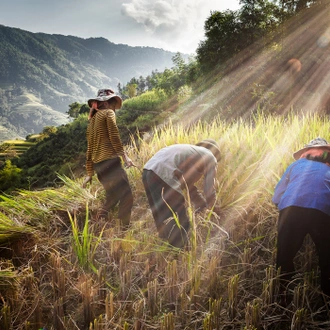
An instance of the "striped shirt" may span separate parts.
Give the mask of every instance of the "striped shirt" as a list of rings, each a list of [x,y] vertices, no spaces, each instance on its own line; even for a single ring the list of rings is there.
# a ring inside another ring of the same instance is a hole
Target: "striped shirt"
[[[98,110],[94,116],[90,120],[87,129],[87,142],[86,165],[87,175],[92,176],[94,173],[93,164],[109,159],[115,158],[119,156],[123,156],[124,152],[123,146],[120,137],[118,128],[116,122],[115,112],[111,109],[106,109],[102,110]]]

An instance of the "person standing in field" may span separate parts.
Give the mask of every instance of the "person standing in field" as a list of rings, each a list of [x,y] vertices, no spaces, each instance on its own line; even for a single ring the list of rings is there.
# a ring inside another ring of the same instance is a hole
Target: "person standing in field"
[[[142,179],[148,200],[155,222],[159,237],[168,241],[173,247],[182,248],[187,244],[189,227],[190,226],[185,204],[184,189],[188,190],[191,201],[197,209],[202,209],[207,207],[210,209],[215,208],[216,195],[215,186],[215,181],[217,170],[217,164],[220,159],[220,150],[215,140],[210,139],[206,139],[194,145],[190,144],[175,144],[164,148],[158,151],[145,165],[143,170]],[[194,184],[199,180],[204,175],[204,193],[205,197],[199,192]]]
[[[97,218],[103,217],[107,218],[110,210],[119,203],[118,215],[122,228],[126,228],[130,225],[131,212],[133,204],[133,196],[127,175],[122,165],[121,157],[127,167],[134,165],[130,158],[127,155],[124,149],[116,122],[115,111],[121,108],[122,103],[122,99],[110,89],[100,89],[97,94],[97,97],[88,100],[88,104],[90,108],[89,118],[89,122],[87,130],[87,142],[86,165],[87,175],[82,186],[86,187],[88,182],[92,182],[92,178],[95,170],[98,179],[104,187],[106,194],[106,198],[102,208],[98,213]]]
[[[286,291],[286,286],[292,278],[294,267],[293,259],[301,247],[305,237],[308,233],[314,242],[319,259],[319,263],[321,275],[321,289],[326,295],[330,296],[330,165],[330,146],[326,140],[320,137],[311,141],[303,148],[293,154],[295,161],[287,169],[276,186],[272,200],[279,210],[276,266],[281,270],[281,291]]]

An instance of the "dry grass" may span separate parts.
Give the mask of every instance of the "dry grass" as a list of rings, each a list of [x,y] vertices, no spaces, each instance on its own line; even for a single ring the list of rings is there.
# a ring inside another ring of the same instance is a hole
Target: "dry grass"
[[[138,168],[127,169],[135,197],[131,228],[121,233],[114,209],[112,222],[101,220],[96,223],[92,220],[103,198],[103,191],[96,179],[88,191],[81,188],[81,180],[73,181],[63,177],[63,188],[38,191],[19,191],[16,196],[4,197],[0,205],[0,227],[1,249],[10,253],[3,253],[0,263],[0,329],[84,329],[159,329],[163,330],[186,329],[210,330],[217,329],[329,329],[328,310],[319,289],[317,261],[313,245],[308,239],[296,259],[297,273],[292,291],[293,302],[285,308],[279,304],[278,289],[278,274],[274,267],[277,211],[271,201],[274,186],[287,165],[292,161],[291,153],[313,138],[320,135],[329,140],[328,122],[319,116],[300,116],[276,117],[258,115],[252,123],[238,122],[228,125],[218,120],[209,125],[199,123],[187,130],[179,126],[170,125],[163,130],[158,130],[147,140],[141,140],[139,146],[132,145],[130,154]],[[195,143],[204,138],[213,138],[218,141],[223,153],[218,172],[218,203],[223,211],[219,216],[207,211],[201,214],[191,213],[191,244],[183,251],[174,249],[158,238],[143,188],[140,170],[151,155],[164,146],[176,143]]]

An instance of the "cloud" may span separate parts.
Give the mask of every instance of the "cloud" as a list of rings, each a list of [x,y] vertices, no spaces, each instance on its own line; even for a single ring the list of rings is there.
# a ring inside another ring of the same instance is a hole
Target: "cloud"
[[[161,48],[175,52],[179,51],[183,53],[195,53],[199,43],[204,37],[204,24],[212,10],[224,10],[228,8],[238,7],[239,0],[134,0],[59,0],[53,1],[50,16],[48,2],[44,0],[11,0],[9,1],[2,1],[0,15],[1,24],[20,28],[32,32],[40,32],[54,34],[72,35],[84,38],[103,37],[117,44],[127,44],[131,46],[147,46]]]
[[[193,45],[197,46],[198,41],[203,37],[203,27],[205,19],[210,12],[210,1],[199,1],[183,0],[179,1],[157,0],[132,0],[128,3],[122,4],[122,15],[130,18],[143,27],[145,32],[154,37],[159,38],[159,42],[167,45],[172,43],[173,48],[187,49],[192,50]],[[173,2],[176,2],[174,7]]]

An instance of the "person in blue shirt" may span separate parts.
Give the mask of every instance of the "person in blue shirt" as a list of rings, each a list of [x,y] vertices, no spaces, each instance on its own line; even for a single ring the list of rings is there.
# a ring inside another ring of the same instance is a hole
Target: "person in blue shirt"
[[[176,144],[168,146],[158,151],[144,166],[142,179],[148,200],[155,222],[156,227],[160,238],[166,240],[173,246],[179,248],[183,248],[186,244],[188,240],[187,234],[190,226],[185,204],[184,190],[189,192],[190,199],[197,210],[207,208],[212,209],[215,213],[219,211],[215,205],[216,199],[215,181],[217,170],[217,164],[221,158],[220,149],[216,141],[212,139],[205,139],[195,145],[189,144]],[[203,177],[203,185],[204,197],[198,190],[194,184]]]
[[[326,140],[320,137],[311,141],[303,148],[294,153],[293,156],[296,161],[289,165],[285,172],[276,186],[272,200],[279,210],[276,266],[281,270],[281,290],[285,291],[285,286],[291,279],[294,272],[294,265],[293,260],[296,254],[302,246],[305,236],[309,234],[314,242],[319,259],[319,263],[321,275],[321,289],[326,295],[330,296],[330,146]]]

